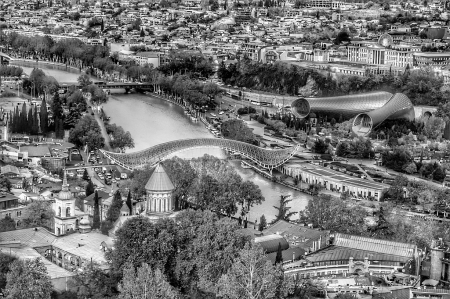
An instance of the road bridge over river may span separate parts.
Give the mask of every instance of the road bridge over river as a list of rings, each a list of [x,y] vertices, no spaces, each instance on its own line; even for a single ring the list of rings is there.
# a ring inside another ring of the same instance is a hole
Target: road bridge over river
[[[123,83],[119,82],[109,83],[101,81],[98,81],[93,83],[103,89],[123,89],[128,90],[135,89],[148,90],[152,90],[153,88],[153,84],[149,83]],[[67,82],[60,82],[60,86],[64,89],[66,89],[71,86],[75,85],[80,88],[79,84],[74,84],[72,81],[71,83]]]
[[[100,150],[105,156],[116,164],[126,169],[131,170],[136,168],[140,168],[146,165],[154,165],[166,158],[173,153],[194,148],[203,148],[214,147],[224,149],[231,152],[239,154],[252,161],[260,167],[266,169],[271,173],[273,169],[287,162],[300,149],[300,144],[289,148],[275,150],[262,148],[254,145],[238,141],[220,138],[199,138],[197,139],[189,139],[177,140],[160,144],[138,152],[130,153],[117,153]]]

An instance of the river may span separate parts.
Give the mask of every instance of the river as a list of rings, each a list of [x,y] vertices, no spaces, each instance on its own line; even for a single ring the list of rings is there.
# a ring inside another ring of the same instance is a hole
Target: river
[[[113,94],[103,108],[106,114],[111,117],[111,122],[115,123],[130,132],[135,142],[135,147],[127,152],[135,152],[161,143],[179,139],[194,138],[214,138],[201,122],[194,122],[186,117],[182,108],[160,99],[141,94]],[[291,211],[302,211],[309,200],[310,196],[275,183],[249,169],[243,169],[238,161],[231,161],[237,172],[245,180],[250,180],[259,186],[265,199],[262,204],[251,208],[249,220],[254,221],[264,214],[268,221],[274,219],[277,211],[273,206],[277,206],[281,195],[290,195]],[[46,74],[54,77],[61,83],[75,82],[80,73],[74,71],[66,73],[64,67],[52,66],[52,68],[43,69]],[[206,153],[224,158],[223,152],[219,149],[208,149],[195,149],[176,153],[178,157],[189,158],[201,156]],[[23,67],[25,72],[29,74],[33,67]],[[41,68],[46,67],[42,63]],[[298,218],[294,215],[293,219]]]

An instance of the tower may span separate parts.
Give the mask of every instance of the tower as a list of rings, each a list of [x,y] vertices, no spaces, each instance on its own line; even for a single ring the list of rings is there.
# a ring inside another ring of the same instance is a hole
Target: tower
[[[75,230],[76,226],[77,217],[75,215],[75,199],[72,194],[69,190],[69,186],[67,182],[67,177],[65,169],[64,174],[63,180],[62,189],[55,200],[54,208],[55,214],[54,218],[55,228],[55,235],[62,235],[66,234],[69,230]]]
[[[161,164],[158,164],[155,170],[151,176],[145,187],[147,195],[146,208],[146,214],[161,213],[170,213],[174,211],[175,205],[174,200],[172,196],[173,191],[175,188],[169,177]]]

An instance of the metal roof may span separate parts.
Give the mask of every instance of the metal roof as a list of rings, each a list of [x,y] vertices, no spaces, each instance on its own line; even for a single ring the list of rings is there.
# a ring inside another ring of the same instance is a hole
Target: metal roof
[[[385,105],[393,95],[391,93],[382,91],[378,92],[365,93],[334,97],[312,98],[300,98],[294,101],[291,105],[293,109],[292,111],[296,116],[301,118],[305,117],[310,113],[336,113],[345,115],[349,117],[354,116],[360,113],[368,112],[379,108]]]
[[[287,241],[283,236],[276,234],[271,234],[273,235],[269,235],[255,238],[254,242],[261,245],[261,246],[265,251],[268,254],[273,252],[277,252],[279,244],[281,244],[281,250],[285,250],[289,248],[289,245]]]
[[[400,256],[409,258],[413,257],[416,247],[415,245],[411,244],[396,242],[392,241],[369,238],[358,236],[336,233],[334,238],[333,245],[337,246],[350,248],[385,254]]]
[[[355,260],[363,260],[367,258],[371,261],[384,261],[401,262],[405,263],[411,258],[381,253],[373,252],[366,250],[362,250],[345,247],[335,246],[330,246],[323,249],[310,254],[306,256],[307,260],[314,263],[320,262],[335,261],[348,261],[351,256]]]
[[[2,242],[13,241],[19,241],[23,244],[30,247],[38,247],[51,245],[56,238],[57,237],[42,227],[36,228],[31,228],[9,231],[0,233],[0,238]]]
[[[161,164],[158,164],[155,170],[151,176],[149,180],[145,186],[146,191],[171,191],[175,188],[169,177]]]

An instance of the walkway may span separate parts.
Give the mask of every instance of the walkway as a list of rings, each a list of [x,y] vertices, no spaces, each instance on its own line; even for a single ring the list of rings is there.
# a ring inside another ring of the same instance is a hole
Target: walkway
[[[95,112],[92,108],[90,110],[94,113],[94,117],[96,120],[101,130],[102,135],[105,141],[104,149],[109,150],[107,151],[112,151],[112,149],[110,145],[110,138],[108,134],[107,133],[104,123],[100,118],[96,110]]]

